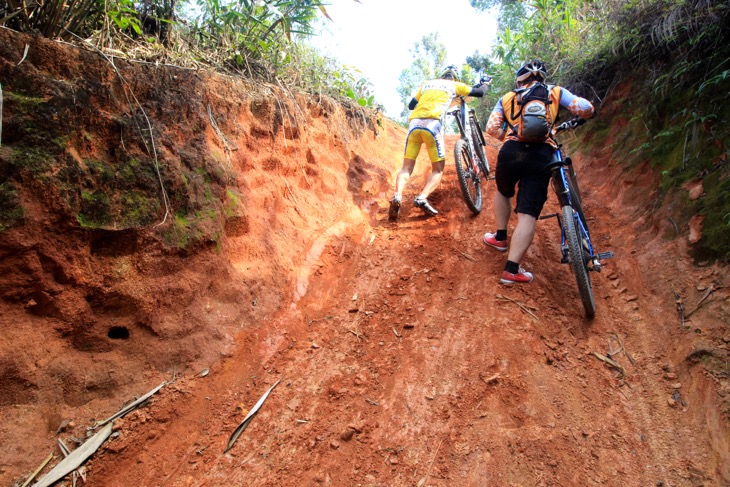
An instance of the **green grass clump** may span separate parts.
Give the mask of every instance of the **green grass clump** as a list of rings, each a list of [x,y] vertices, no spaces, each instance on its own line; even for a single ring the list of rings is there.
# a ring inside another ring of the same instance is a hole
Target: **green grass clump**
[[[223,204],[223,211],[226,218],[229,218],[237,214],[237,211],[241,204],[239,196],[230,188],[226,190],[226,198]]]
[[[705,196],[698,203],[700,214],[704,215],[702,238],[701,243],[703,248],[715,256],[726,261],[730,260],[730,178],[727,174],[721,175],[716,173],[704,179]]]
[[[82,191],[81,196],[81,208],[76,218],[82,227],[97,228],[105,226],[111,222],[110,207],[110,200],[108,194],[102,191]]]
[[[26,174],[32,177],[40,177],[50,170],[54,159],[54,156],[45,152],[42,148],[34,147],[20,147],[15,149],[11,159],[11,163],[18,172],[22,174]]]
[[[160,198],[156,196],[149,196],[148,194],[137,191],[130,191],[122,194],[120,199],[122,223],[124,226],[139,227],[143,227],[151,224],[158,218],[162,211]]]
[[[4,231],[17,225],[22,219],[24,215],[23,209],[18,197],[15,185],[11,182],[0,183],[0,231]]]

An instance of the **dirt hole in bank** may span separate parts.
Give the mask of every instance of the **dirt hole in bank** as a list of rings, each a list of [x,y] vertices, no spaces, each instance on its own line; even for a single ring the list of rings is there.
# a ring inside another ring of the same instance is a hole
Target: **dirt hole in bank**
[[[125,340],[129,339],[130,335],[129,328],[122,326],[114,326],[109,329],[108,334],[108,338],[116,340]]]

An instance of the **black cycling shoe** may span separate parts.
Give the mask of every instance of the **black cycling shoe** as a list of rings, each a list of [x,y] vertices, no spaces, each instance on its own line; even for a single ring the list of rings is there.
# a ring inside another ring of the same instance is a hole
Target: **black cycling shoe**
[[[401,203],[401,199],[394,197],[390,202],[389,213],[388,211],[389,220],[396,220],[398,219]]]
[[[438,214],[437,210],[431,206],[427,199],[423,199],[415,198],[414,205],[419,208],[427,214],[431,216],[434,216]]]

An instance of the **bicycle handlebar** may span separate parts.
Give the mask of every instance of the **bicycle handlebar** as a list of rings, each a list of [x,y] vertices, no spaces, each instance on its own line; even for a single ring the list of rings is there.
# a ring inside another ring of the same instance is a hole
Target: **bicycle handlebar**
[[[570,130],[574,129],[583,124],[587,122],[587,120],[582,118],[575,118],[562,123],[554,128],[554,136],[561,132],[566,130]]]

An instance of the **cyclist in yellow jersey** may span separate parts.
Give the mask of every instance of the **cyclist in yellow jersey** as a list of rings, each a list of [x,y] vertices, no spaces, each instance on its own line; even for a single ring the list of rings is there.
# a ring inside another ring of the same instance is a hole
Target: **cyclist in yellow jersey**
[[[390,201],[389,219],[394,220],[398,218],[402,199],[402,192],[414,169],[416,160],[422,144],[425,143],[432,165],[432,171],[422,191],[413,203],[428,215],[435,215],[439,212],[432,207],[427,198],[439,185],[445,165],[444,126],[444,117],[455,96],[464,96],[483,97],[488,85],[483,83],[472,87],[460,82],[456,68],[449,65],[442,73],[439,79],[424,81],[407,107],[413,111],[409,118],[409,125],[404,156],[403,165],[396,178],[395,195]]]

